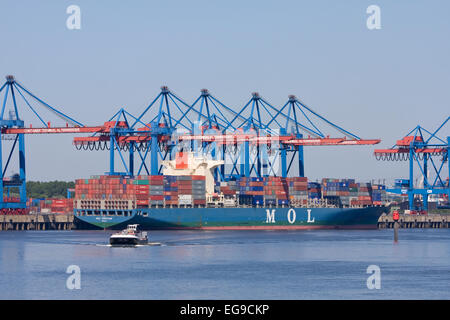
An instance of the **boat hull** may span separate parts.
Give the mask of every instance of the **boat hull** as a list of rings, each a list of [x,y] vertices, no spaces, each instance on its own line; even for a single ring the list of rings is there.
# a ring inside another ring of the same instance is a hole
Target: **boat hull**
[[[121,237],[118,237],[114,238],[110,238],[110,244],[114,246],[115,245],[121,246],[126,245],[135,245],[139,244],[139,240],[136,238],[126,237],[128,238]]]
[[[386,207],[342,208],[294,208],[251,207],[247,208],[150,208],[130,210],[126,212],[97,210],[95,214],[89,214],[89,210],[75,210],[75,217],[91,225],[101,228],[119,229],[128,224],[138,224],[144,229],[193,229],[216,230],[291,230],[314,229],[373,229],[377,228],[378,219],[382,213],[387,211]]]

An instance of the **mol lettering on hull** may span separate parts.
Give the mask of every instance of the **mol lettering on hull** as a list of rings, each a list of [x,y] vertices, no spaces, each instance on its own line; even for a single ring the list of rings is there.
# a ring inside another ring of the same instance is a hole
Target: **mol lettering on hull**
[[[266,223],[276,223],[275,217],[276,213],[276,209],[266,209]],[[297,216],[296,212],[294,208],[292,208],[288,210],[287,215],[287,220],[290,224],[294,224],[296,221]],[[313,223],[315,222],[315,218],[311,216],[312,209],[307,209],[306,212],[307,212],[306,219],[306,223]]]

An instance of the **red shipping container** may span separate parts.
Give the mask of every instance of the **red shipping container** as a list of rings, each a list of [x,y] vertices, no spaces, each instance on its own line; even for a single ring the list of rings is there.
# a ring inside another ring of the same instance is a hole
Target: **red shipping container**
[[[149,180],[152,181],[161,181],[161,183],[164,179],[164,176],[160,175],[153,175],[151,176],[150,176]]]
[[[178,186],[192,185],[192,180],[178,180]]]

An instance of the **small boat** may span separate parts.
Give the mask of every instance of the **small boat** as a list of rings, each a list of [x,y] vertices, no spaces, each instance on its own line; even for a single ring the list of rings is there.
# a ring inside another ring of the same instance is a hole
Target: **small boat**
[[[139,230],[139,225],[137,224],[127,225],[127,228],[121,231],[110,236],[110,245],[119,245],[121,246],[126,245],[131,245],[148,244],[148,239],[147,232],[143,232]]]

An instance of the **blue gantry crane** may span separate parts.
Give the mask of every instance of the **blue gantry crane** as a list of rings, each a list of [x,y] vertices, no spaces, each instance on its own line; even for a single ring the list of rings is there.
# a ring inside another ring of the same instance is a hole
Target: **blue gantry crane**
[[[387,190],[392,193],[408,196],[409,208],[414,210],[414,199],[416,195],[422,196],[423,206],[423,210],[428,210],[428,196],[434,194],[443,194],[450,195],[450,190],[448,176],[450,176],[450,165],[449,161],[450,141],[450,136],[441,137],[439,136],[450,122],[450,117],[447,117],[439,127],[433,133],[418,125],[409,132],[392,147],[389,149],[377,149],[373,152],[377,160],[390,161],[409,161],[409,174],[408,185],[395,187]],[[418,166],[419,172],[423,178],[423,187],[414,186],[414,166]],[[429,176],[430,170],[434,177]],[[447,171],[447,178],[445,178],[445,171]]]
[[[0,181],[0,189],[2,193],[0,200],[0,209],[3,214],[21,214],[26,212],[26,171],[25,134],[46,134],[77,133],[96,132],[102,130],[102,127],[86,127],[81,123],[53,107],[26,88],[11,75],[7,75],[5,83],[0,88],[1,109],[0,118],[0,166],[2,174]],[[27,108],[33,116],[34,115],[40,125],[37,127],[26,127],[20,111]],[[57,127],[52,127],[50,122],[41,115],[44,108],[57,117],[65,123],[65,126]],[[18,173],[14,174],[10,177],[7,176],[7,171],[11,166],[14,157],[17,157],[18,167]],[[18,190],[19,197],[11,197],[11,191]],[[4,148],[7,155],[6,162],[2,157]],[[8,151],[7,140],[11,140],[12,144]]]
[[[135,117],[122,109],[108,122],[112,130],[109,134],[96,134],[90,137],[75,137],[74,142],[78,149],[102,149],[102,143],[109,143],[113,148],[106,146],[110,151],[110,174],[124,174],[131,175],[145,173],[151,175],[157,175],[162,173],[161,160],[172,159],[177,151],[188,150],[196,153],[206,153],[214,159],[224,160],[225,164],[216,169],[216,179],[227,180],[240,176],[255,176],[259,177],[271,175],[285,177],[289,175],[295,159],[297,159],[300,176],[304,176],[303,146],[346,145],[367,145],[380,143],[378,139],[362,139],[323,117],[292,95],[282,107],[275,107],[255,92],[241,109],[229,107],[211,94],[207,89],[202,89],[199,97],[190,105],[172,92],[167,86],[162,86],[161,91],[143,111],[139,116]],[[123,150],[131,152],[128,166],[122,154],[120,156],[125,172],[118,172],[113,169],[114,161],[114,153],[117,149],[120,155]],[[318,121],[342,133],[343,137],[331,138],[319,129]],[[135,151],[139,156],[137,173],[132,170]],[[145,164],[149,157],[150,169]]]

